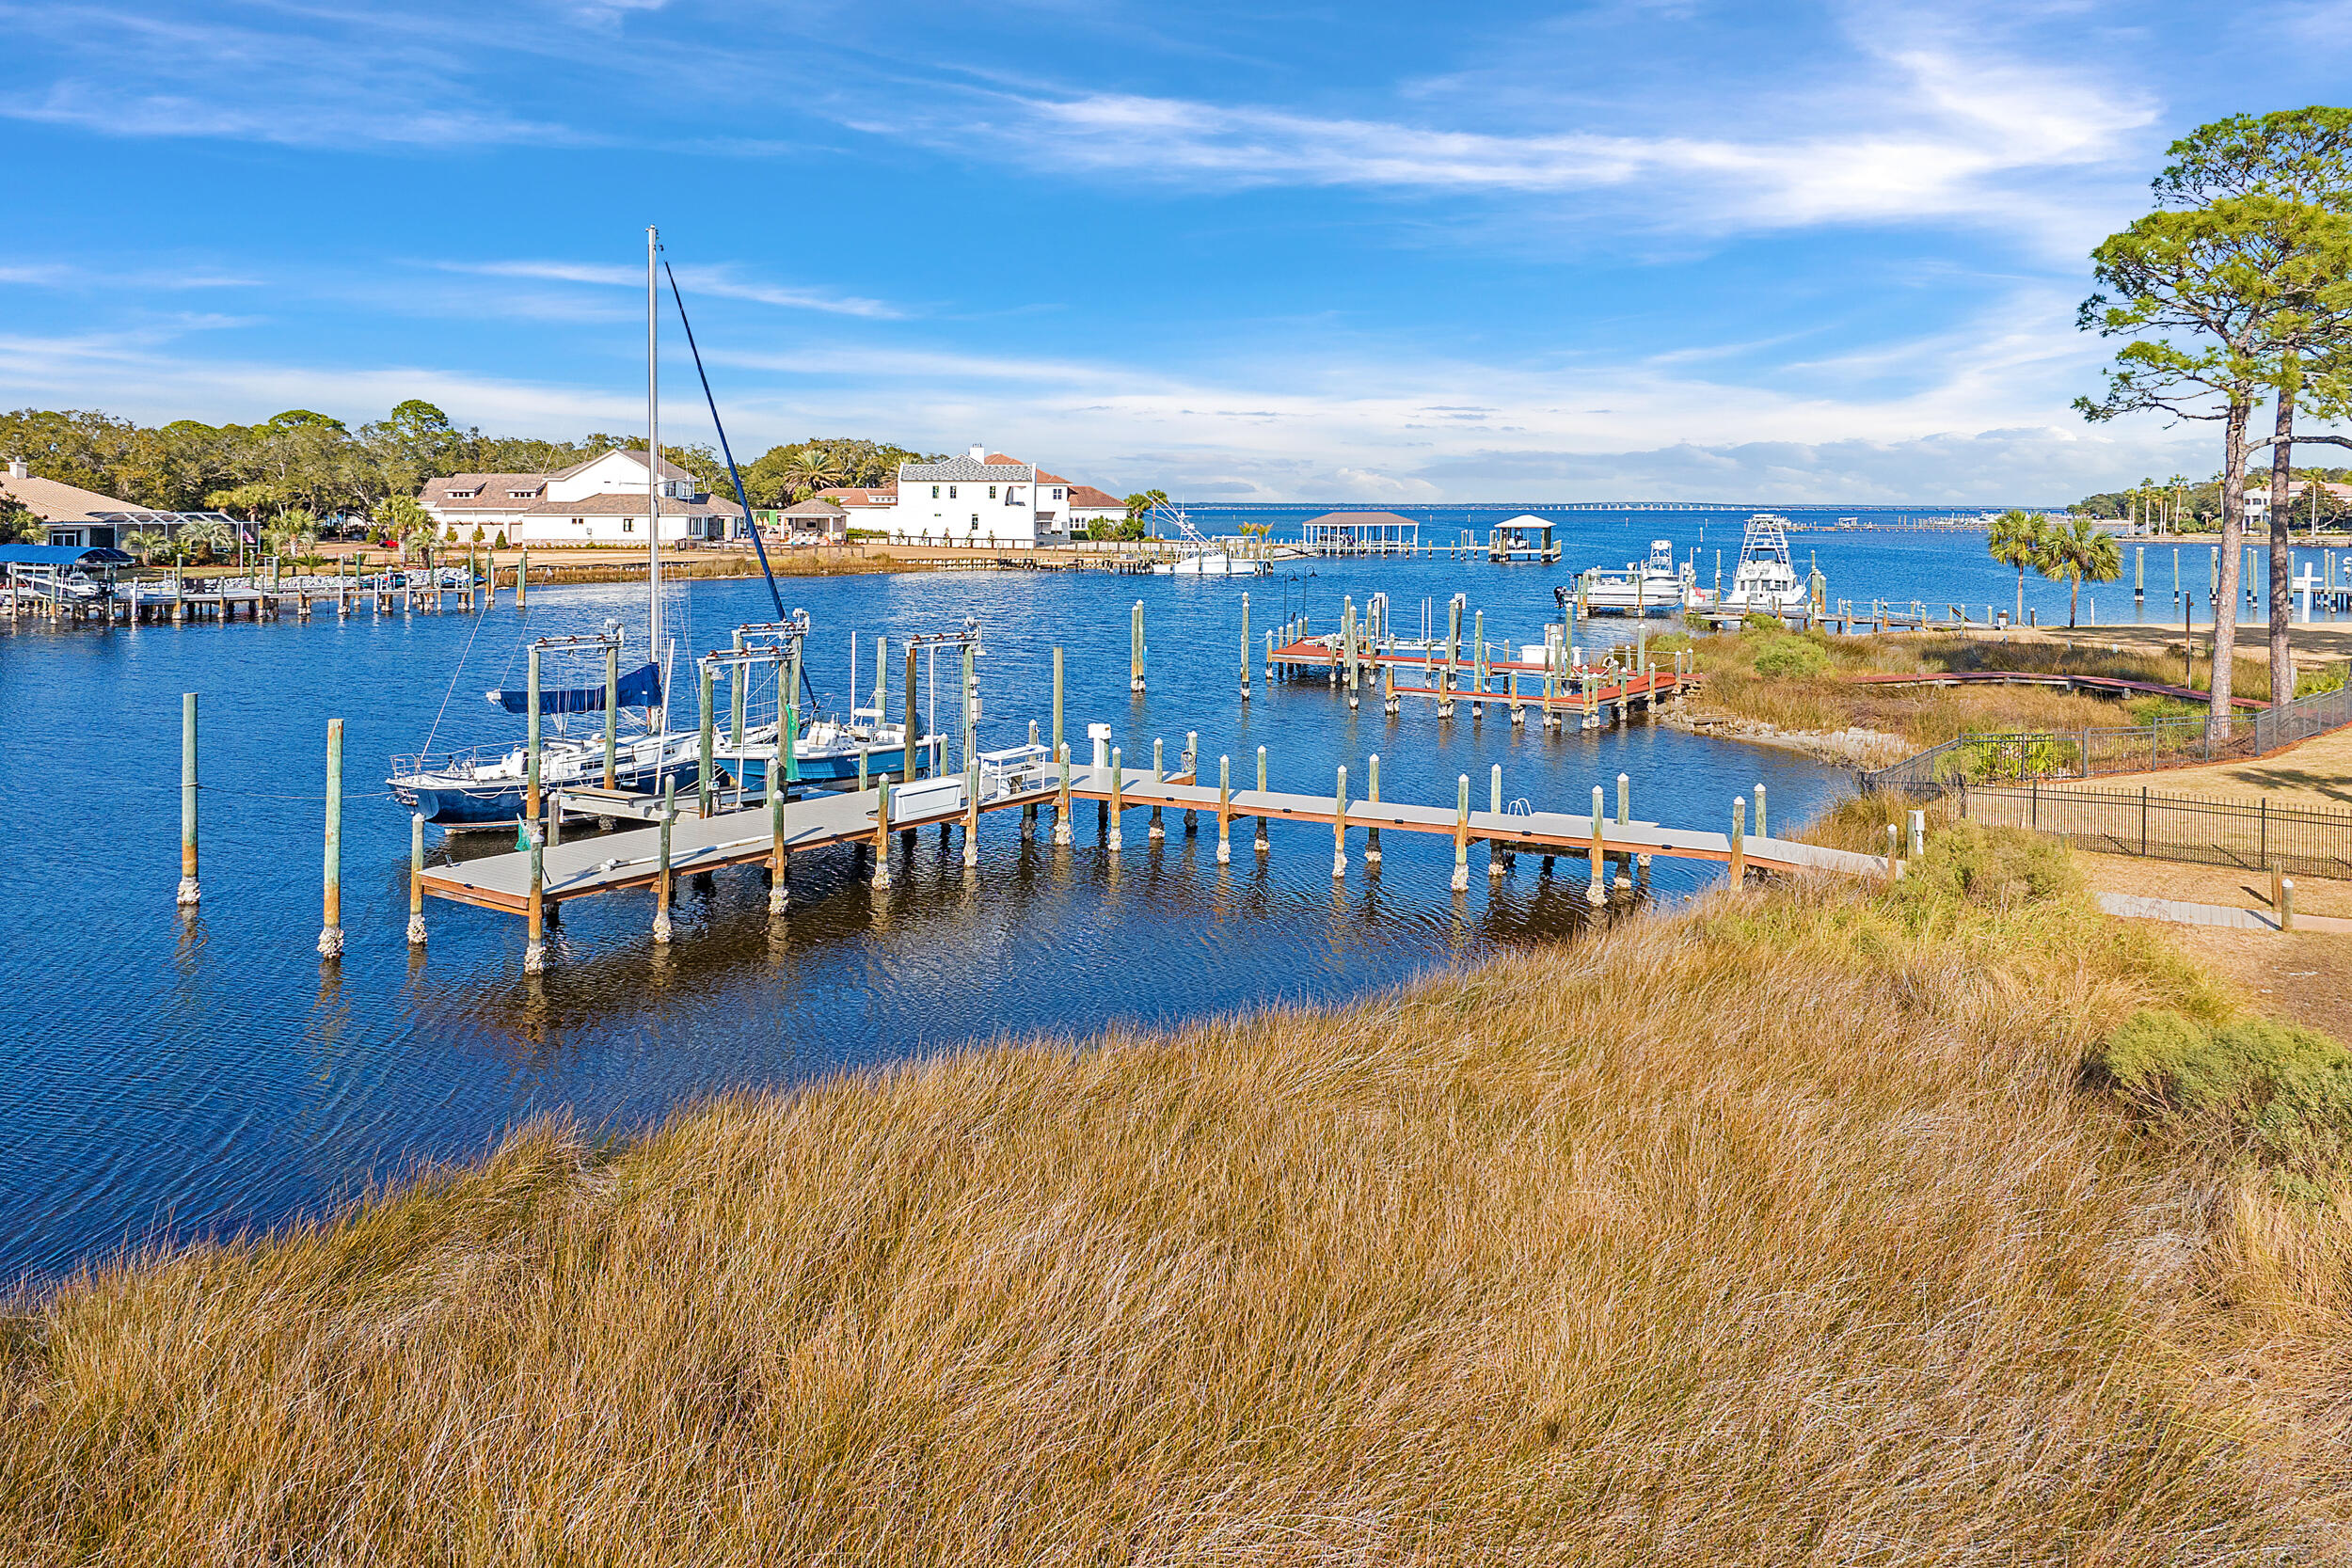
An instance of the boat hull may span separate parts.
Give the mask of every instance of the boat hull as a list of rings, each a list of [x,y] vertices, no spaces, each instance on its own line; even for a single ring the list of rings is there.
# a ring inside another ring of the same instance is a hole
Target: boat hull
[[[395,793],[431,824],[447,828],[511,827],[524,819],[526,788],[522,782],[505,779],[470,781],[453,780],[432,782],[418,780],[389,782]],[[622,768],[615,775],[618,787],[658,795],[665,782],[681,790],[691,790],[699,780],[698,765],[690,759],[673,762],[660,770],[649,763],[633,769]],[[564,785],[548,780],[543,786],[551,790]]]

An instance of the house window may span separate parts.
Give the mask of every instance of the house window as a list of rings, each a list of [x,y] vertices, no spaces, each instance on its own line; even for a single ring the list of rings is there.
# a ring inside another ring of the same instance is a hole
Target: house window
[[[1057,501],[1065,499],[1063,487],[1057,487],[1053,488],[1053,499]]]
[[[948,487],[947,495],[949,499],[957,499],[957,487],[951,484]]]
[[[587,520],[583,517],[575,517],[570,520],[575,526],[585,526]]]
[[[992,484],[988,488],[988,499],[993,500],[997,499],[997,486]]]
[[[935,499],[940,499],[941,489],[939,485],[935,484],[931,486],[931,498]]]
[[[622,528],[623,531],[633,531],[633,527],[634,519],[626,517],[622,521]]]

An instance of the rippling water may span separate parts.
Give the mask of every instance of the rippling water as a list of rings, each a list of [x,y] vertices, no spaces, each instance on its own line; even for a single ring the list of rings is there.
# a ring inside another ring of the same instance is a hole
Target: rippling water
[[[931,832],[887,896],[870,895],[846,848],[794,856],[795,914],[771,927],[755,871],[682,883],[675,944],[651,945],[649,893],[594,899],[564,910],[544,981],[521,976],[519,921],[435,902],[423,958],[404,944],[407,818],[379,789],[389,753],[514,734],[479,693],[520,673],[522,640],[642,615],[642,592],[617,587],[538,592],[527,618],[503,602],[493,614],[0,633],[11,870],[0,893],[9,978],[0,1015],[0,1277],[48,1275],[130,1243],[230,1233],[284,1221],[432,1160],[477,1154],[521,1117],[566,1110],[591,1125],[639,1126],[682,1101],[737,1085],[771,1085],[1000,1037],[1085,1033],[1110,1020],[1160,1023],[1280,1000],[1344,998],[1510,944],[1562,936],[1587,919],[1574,866],[1549,880],[1532,859],[1491,886],[1477,855],[1469,895],[1449,895],[1450,841],[1392,832],[1379,876],[1331,880],[1328,830],[1276,823],[1263,862],[1237,828],[1232,865],[1214,865],[1214,826],[1151,844],[1132,816],[1123,854],[1108,856],[1083,809],[1073,847],[1020,841],[1011,813],[988,819],[977,875]],[[1389,798],[1449,802],[1455,774],[1503,765],[1507,796],[1572,808],[1625,770],[1644,817],[1715,826],[1731,793],[1766,782],[1781,824],[1812,812],[1843,787],[1837,773],[1793,755],[1640,726],[1591,735],[1359,709],[1318,684],[1262,685],[1247,709],[1235,701],[1239,599],[1247,585],[1259,632],[1302,602],[1327,627],[1343,594],[1389,591],[1400,627],[1459,589],[1488,612],[1489,635],[1538,641],[1559,569],[1353,561],[1249,583],[1069,574],[922,575],[786,581],[787,601],[814,616],[812,680],[842,706],[850,632],[896,637],[978,617],[986,630],[984,744],[1009,744],[1048,715],[1051,647],[1068,649],[1068,733],[1107,720],[1131,757],[1197,729],[1208,776],[1223,752],[1245,779],[1266,744],[1276,784],[1327,790],[1334,768],[1379,752]],[[1971,536],[1843,535],[1818,541],[1836,594],[2000,598],[2010,582]],[[329,716],[347,720],[343,961],[317,960],[323,734]],[[176,913],[179,692],[203,694],[203,904],[191,917]],[[758,583],[696,583],[671,600],[681,658],[772,612]],[[1569,566],[1613,560],[1675,519],[1598,518],[1571,538]],[[1128,605],[1141,597],[1149,613],[1150,693],[1126,691]],[[1661,860],[1656,891],[1683,896],[1713,873]]]

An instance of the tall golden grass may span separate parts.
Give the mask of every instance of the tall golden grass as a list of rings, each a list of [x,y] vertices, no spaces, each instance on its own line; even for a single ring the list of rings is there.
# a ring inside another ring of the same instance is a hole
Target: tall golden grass
[[[2347,1492],[2344,1209],[2283,1206],[2192,1154],[2140,1139],[2080,1071],[2101,1032],[2142,1006],[2217,1019],[2232,1003],[2160,943],[2090,912],[2058,852],[1957,828],[1896,888],[1812,885],[1720,895],[1690,912],[1513,956],[1340,1011],[1276,1011],[1173,1033],[981,1049],[787,1094],[722,1099],[627,1145],[543,1125],[494,1155],[288,1235],[96,1269],[8,1318],[0,1448],[0,1559],[10,1562],[730,1563],[2148,1563],[2342,1560]]]
[[[1993,640],[1949,636],[1839,637],[1759,631],[1692,641],[1707,682],[1699,700],[1705,708],[1786,730],[1815,733],[1860,728],[1896,736],[1921,749],[1971,733],[2056,731],[2145,722],[2161,716],[2202,716],[2203,705],[2156,697],[2122,701],[2033,686],[1892,687],[1855,684],[1852,675],[2000,670],[2023,673],[2098,674],[2166,685],[2182,684],[2182,661],[2148,653],[2037,639]],[[1777,643],[1801,641],[1820,651],[1822,667],[1813,674],[1759,673],[1757,656]],[[2239,692],[2267,692],[2267,666],[2242,657],[2233,664]],[[2199,689],[2210,687],[2210,659],[2199,659],[2194,673]]]

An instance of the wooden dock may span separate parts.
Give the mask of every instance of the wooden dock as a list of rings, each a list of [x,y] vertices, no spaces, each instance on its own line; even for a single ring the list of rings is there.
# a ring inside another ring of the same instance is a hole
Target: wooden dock
[[[1574,713],[1583,728],[1597,728],[1633,712],[1676,700],[1700,683],[1679,655],[1667,669],[1648,664],[1638,654],[1633,666],[1572,664],[1564,656],[1556,665],[1521,658],[1485,658],[1438,649],[1360,642],[1351,657],[1343,636],[1299,638],[1271,648],[1266,657],[1269,678],[1320,671],[1334,685],[1377,684],[1390,712],[1403,697],[1431,698],[1445,714],[1454,703],[1468,704],[1475,715],[1490,705],[1508,708],[1516,724],[1531,707],[1551,724]],[[1401,674],[1418,675],[1420,684],[1398,684]]]
[[[1188,832],[1202,816],[1216,820],[1220,863],[1228,860],[1232,823],[1250,818],[1326,825],[1334,832],[1334,877],[1345,876],[1350,832],[1359,834],[1367,863],[1377,863],[1379,832],[1407,832],[1452,838],[1455,847],[1454,890],[1466,888],[1469,847],[1486,844],[1492,876],[1518,853],[1590,858],[1593,902],[1602,902],[1604,861],[1622,866],[1659,856],[1726,863],[1736,870],[1885,876],[1890,860],[1740,832],[1744,801],[1733,811],[1734,834],[1609,817],[1597,806],[1591,814],[1510,809],[1470,810],[1470,780],[1464,775],[1454,809],[1292,791],[1211,787],[1185,774],[1157,777],[1148,768],[1072,767],[1066,784],[1051,770],[1035,769],[972,802],[957,775],[890,787],[893,808],[884,821],[878,789],[815,796],[786,802],[780,824],[764,804],[701,817],[683,812],[670,823],[669,877],[756,865],[774,877],[780,844],[787,879],[790,854],[833,846],[865,846],[872,851],[877,889],[888,886],[889,834],[959,824],[966,830],[965,863],[976,863],[972,834],[984,814],[1024,807],[1025,836],[1043,814],[1057,816],[1056,842],[1071,842],[1069,817],[1079,801],[1094,801],[1106,817],[1105,847],[1116,853],[1121,846],[1120,817],[1138,809],[1152,814],[1154,832],[1164,811],[1184,811]],[[419,871],[421,895],[532,918],[565,900],[659,886],[662,856],[658,830],[602,835],[542,847],[534,891],[532,853],[528,849]],[[901,791],[921,803],[898,809]],[[788,907],[788,893],[770,906],[780,912]]]

